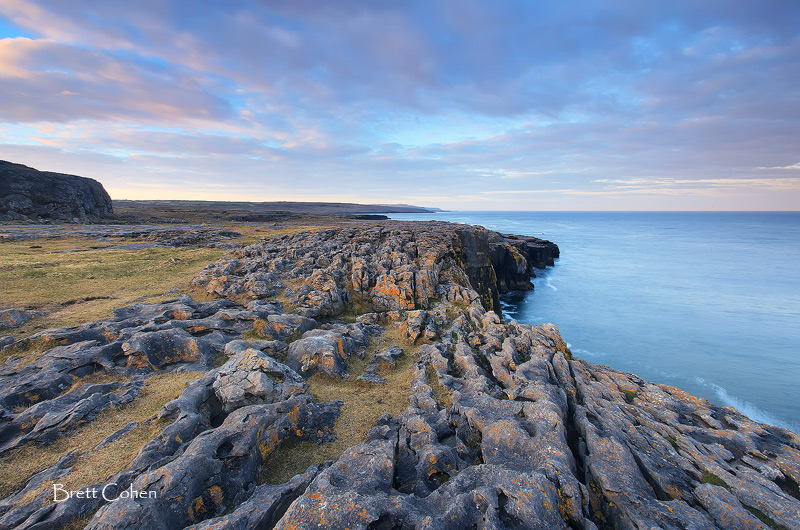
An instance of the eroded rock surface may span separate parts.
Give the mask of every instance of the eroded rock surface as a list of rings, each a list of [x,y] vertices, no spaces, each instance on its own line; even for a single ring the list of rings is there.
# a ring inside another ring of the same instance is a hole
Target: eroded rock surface
[[[104,482],[156,493],[155,497],[113,500],[74,499],[55,505],[41,495],[23,503],[27,492],[66,473],[77,455],[66,455],[0,504],[0,528],[54,528],[91,514],[88,528],[174,528],[528,529],[683,529],[800,528],[800,438],[789,431],[754,422],[730,407],[720,407],[676,389],[574,358],[554,325],[531,326],[501,319],[497,293],[528,288],[533,269],[551,264],[558,248],[547,242],[446,223],[388,223],[286,236],[258,243],[208,266],[194,283],[223,298],[202,304],[185,297],[160,305],[136,305],[116,311],[115,318],[70,329],[45,331],[27,340],[48,342],[49,350],[31,364],[12,359],[0,369],[0,453],[26,443],[47,443],[70,431],[70,417],[89,420],[115,399],[134,399],[142,381],[155,372],[202,366],[209,371],[161,409],[162,432],[140,450],[127,467]],[[394,417],[384,414],[362,440],[334,461],[311,467],[283,484],[259,483],[258,477],[270,454],[280,455],[284,441],[305,440],[328,442],[342,403],[315,403],[303,376],[321,373],[333,378],[349,378],[349,365],[367,354],[372,358],[357,385],[386,384],[376,371],[412,364],[408,408]],[[415,347],[411,353],[391,344],[370,352],[370,337],[386,330]],[[74,386],[78,377],[99,371],[128,376],[127,382]],[[243,341],[243,333],[258,333],[264,340]],[[134,426],[127,426],[108,438],[124,437]]]

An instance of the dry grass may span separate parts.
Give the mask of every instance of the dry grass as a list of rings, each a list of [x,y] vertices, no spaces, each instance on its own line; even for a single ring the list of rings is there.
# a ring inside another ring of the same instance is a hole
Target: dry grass
[[[448,409],[453,406],[452,394],[440,383],[435,370],[431,365],[427,365],[426,369],[427,383],[431,388],[434,394],[434,398],[442,408]]]
[[[397,416],[409,405],[408,401],[415,347],[400,337],[401,333],[395,329],[389,329],[381,336],[373,339],[364,360],[353,357],[348,361],[351,378],[347,380],[334,379],[317,374],[307,379],[316,402],[343,401],[341,413],[334,427],[335,441],[320,445],[309,442],[290,442],[283,445],[266,460],[259,478],[261,483],[282,484],[296,474],[305,471],[311,464],[320,464],[327,460],[336,460],[346,449],[364,441],[367,430],[374,426],[376,419],[385,413]],[[387,380],[387,384],[372,384],[355,380],[368,367],[373,350],[398,344],[403,350],[403,354],[398,360],[394,370],[380,369],[378,373]]]
[[[221,250],[208,248],[192,249],[153,248],[133,250],[107,249],[107,242],[69,238],[56,240],[42,239],[23,241],[0,241],[0,253],[3,257],[3,264],[0,268],[0,283],[3,287],[0,297],[0,308],[17,307],[33,308],[45,312],[47,316],[35,319],[11,332],[17,339],[42,329],[78,325],[86,322],[110,317],[113,309],[127,305],[126,301],[142,297],[155,297],[173,288],[187,293],[189,280],[207,264],[223,255]]]
[[[16,344],[0,351],[0,362],[5,362],[10,356],[24,357],[21,365],[30,364],[40,357],[49,349],[57,345],[56,341],[46,338],[39,338],[37,339],[28,341],[24,343]],[[5,333],[9,330],[6,330],[2,333]]]
[[[132,402],[122,407],[105,410],[92,422],[80,427],[67,436],[46,447],[29,442],[0,459],[0,467],[5,472],[0,475],[0,499],[23,487],[29,477],[53,465],[68,451],[86,453],[107,437],[131,422],[136,422],[140,425],[120,440],[79,458],[73,465],[72,473],[58,480],[68,489],[75,489],[103,481],[125,467],[145,444],[158,434],[164,426],[164,422],[155,421],[145,424],[141,423],[155,415],[164,404],[178,396],[188,382],[201,377],[205,373],[189,371],[156,375],[147,380],[141,394]],[[38,491],[28,495],[26,500],[33,500]]]
[[[101,384],[113,382],[120,382],[129,381],[129,378],[121,375],[111,375],[98,371],[76,379],[73,383],[70,389],[65,392],[66,393],[77,389],[86,384]]]

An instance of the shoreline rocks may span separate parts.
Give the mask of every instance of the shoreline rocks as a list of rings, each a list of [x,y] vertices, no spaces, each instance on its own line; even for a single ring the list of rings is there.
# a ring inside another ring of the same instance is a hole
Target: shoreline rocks
[[[154,498],[118,499],[108,503],[77,498],[55,505],[43,497],[21,504],[26,489],[66,473],[69,457],[30,479],[28,487],[0,501],[0,528],[54,529],[94,512],[86,528],[253,528],[454,529],[639,529],[800,528],[800,437],[783,429],[755,422],[730,407],[721,407],[677,389],[575,358],[555,326],[503,321],[496,298],[504,289],[523,288],[537,266],[550,264],[559,251],[552,243],[448,223],[384,223],[355,228],[336,228],[261,241],[206,267],[194,284],[223,297],[203,304],[186,297],[155,305],[134,305],[116,311],[114,319],[40,333],[27,340],[48,339],[52,347],[26,367],[13,360],[0,367],[0,428],[7,451],[18,446],[24,418],[65,417],[65,411],[91,410],[91,396],[117,395],[114,384],[69,389],[77,376],[98,372],[131,376],[130,391],[153,373],[201,366],[208,371],[158,412],[167,425],[112,480],[125,488],[157,492]],[[396,416],[382,415],[361,440],[335,460],[309,468],[283,484],[259,484],[257,478],[269,454],[280,456],[284,440],[330,441],[343,402],[316,403],[303,376],[321,372],[334,380],[348,377],[353,354],[365,359],[372,335],[389,332],[414,349],[385,344],[375,353],[356,385],[385,385],[377,371],[411,363],[408,407]],[[243,341],[251,329],[270,340]]]

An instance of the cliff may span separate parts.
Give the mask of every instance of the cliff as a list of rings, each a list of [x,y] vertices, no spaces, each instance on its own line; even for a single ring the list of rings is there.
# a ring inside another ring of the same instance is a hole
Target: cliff
[[[205,371],[146,422],[155,435],[135,448],[122,465],[79,485],[86,494],[55,504],[45,483],[70,481],[81,462],[113,445],[133,440],[143,425],[125,425],[95,447],[69,453],[10,492],[0,503],[0,528],[52,529],[85,517],[90,529],[334,528],[397,529],[800,528],[800,438],[787,430],[754,422],[730,407],[720,407],[676,389],[574,358],[555,326],[505,322],[493,308],[499,290],[525,285],[526,275],[557,257],[557,247],[545,241],[497,234],[480,228],[442,223],[384,223],[282,236],[256,243],[207,266],[192,283],[217,299],[202,303],[185,296],[156,305],[134,305],[115,311],[114,318],[74,328],[44,331],[24,341],[45,351],[37,360],[9,359],[0,372],[0,457],[6,470],[30,444],[63,443],[114,407],[134,406],[152,392],[151,382],[188,369]],[[296,475],[277,480],[273,471],[299,455],[308,458],[361,427],[365,432],[348,449],[329,460],[291,469]],[[403,382],[407,408],[383,415],[395,381]],[[115,491],[130,489],[142,495],[91,497],[90,492],[113,482]],[[341,423],[359,406],[371,414],[368,422]],[[97,377],[125,376],[110,383]]]
[[[12,221],[27,220],[37,221],[48,220],[63,222],[78,222],[97,221],[113,214],[111,199],[101,184],[95,180],[83,177],[49,172],[44,172],[22,165],[0,160],[0,220]]]

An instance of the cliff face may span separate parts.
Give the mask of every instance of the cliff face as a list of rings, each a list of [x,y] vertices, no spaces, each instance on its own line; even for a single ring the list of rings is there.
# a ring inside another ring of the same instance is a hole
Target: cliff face
[[[574,358],[553,324],[534,326],[505,321],[483,304],[494,303],[501,282],[516,285],[533,264],[544,264],[558,254],[547,242],[504,236],[478,228],[442,223],[387,223],[291,235],[256,243],[208,266],[192,283],[221,298],[201,304],[186,296],[156,305],[135,305],[115,311],[115,318],[75,328],[42,332],[29,341],[54,346],[35,362],[9,361],[0,370],[0,459],[26,443],[48,443],[68,436],[103,410],[139,399],[143,379],[189,367],[208,371],[158,412],[161,434],[143,446],[126,467],[104,481],[154,495],[106,501],[85,496],[54,505],[35,491],[42,480],[67,475],[76,455],[67,456],[0,503],[0,528],[53,529],[93,512],[88,529],[336,528],[387,529],[641,529],[800,528],[800,437],[782,429],[756,423],[729,407],[719,407],[681,391]],[[346,407],[363,406],[381,413],[384,397],[365,403],[319,402],[309,388],[314,381],[352,381],[368,358],[370,367],[355,382],[362,393],[382,383],[407,360],[409,406],[399,414],[379,416],[358,442],[332,461],[310,466],[282,484],[259,481],[258,476],[298,440],[328,444]],[[113,383],[76,386],[75,376],[122,373],[127,379]],[[399,336],[405,348],[394,345],[375,351],[373,337]],[[241,334],[255,332],[265,340],[245,342]],[[122,429],[103,444],[128,436]]]
[[[51,220],[63,222],[80,222],[95,221],[112,215],[112,201],[102,185],[95,180],[83,177],[40,171],[23,165],[0,161],[0,220]]]
[[[499,301],[499,295],[512,291],[521,291],[534,290],[530,281],[535,275],[535,270],[554,265],[554,260],[559,257],[559,248],[552,242],[531,237],[501,234],[476,227],[470,227],[457,230],[458,242],[457,246],[463,267],[467,273],[471,285],[481,296],[481,302],[485,308],[495,311],[498,315],[502,314]]]

